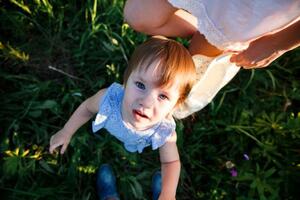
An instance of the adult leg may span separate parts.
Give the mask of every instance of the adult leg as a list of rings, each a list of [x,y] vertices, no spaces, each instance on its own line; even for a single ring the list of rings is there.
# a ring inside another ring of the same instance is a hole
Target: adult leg
[[[131,27],[137,31],[152,35],[161,35],[173,37],[185,37],[193,35],[190,43],[189,50],[192,55],[198,54],[202,54],[211,57],[215,57],[223,52],[214,46],[209,43],[202,34],[197,31],[197,20],[194,16],[187,12],[183,10],[178,9],[174,7],[166,0],[127,0],[124,9],[124,17],[127,22]]]
[[[124,16],[125,20],[131,27],[137,31],[145,33],[151,35],[162,35],[172,37],[186,37],[194,34],[197,30],[197,20],[194,16],[187,12],[183,10],[178,9],[174,7],[166,0],[127,0],[124,9]]]
[[[199,54],[204,55],[210,57],[215,57],[221,54],[222,52],[223,51],[219,49],[214,46],[207,41],[204,35],[198,32],[196,32],[193,36],[190,42],[189,49],[189,50],[192,55]]]

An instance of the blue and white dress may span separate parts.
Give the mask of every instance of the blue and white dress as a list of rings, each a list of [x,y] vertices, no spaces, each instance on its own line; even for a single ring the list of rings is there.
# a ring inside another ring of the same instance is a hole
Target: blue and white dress
[[[95,119],[92,124],[92,128],[94,133],[103,128],[104,128],[124,144],[125,149],[130,152],[134,152],[138,151],[140,154],[146,146],[152,146],[153,151],[165,144],[166,140],[170,137],[175,130],[176,125],[174,119],[170,120],[165,119],[147,130],[139,131],[134,130],[126,126],[122,118],[121,112],[123,96],[124,96],[124,90],[123,86],[117,83],[113,83],[107,90],[99,103],[99,110],[97,114]]]

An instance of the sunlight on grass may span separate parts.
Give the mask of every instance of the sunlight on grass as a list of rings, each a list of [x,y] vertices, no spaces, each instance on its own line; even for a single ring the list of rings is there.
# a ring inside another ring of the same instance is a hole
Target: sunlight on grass
[[[31,14],[31,12],[28,6],[24,4],[24,1],[22,0],[10,0],[10,2],[21,8],[21,9],[30,14]]]
[[[111,41],[113,45],[118,46],[119,45],[118,40],[114,39],[116,38],[111,38]]]
[[[120,77],[119,70],[115,65],[114,63],[109,64],[111,65],[106,65],[107,71],[108,69],[107,73],[112,76],[114,76],[117,81]]]
[[[54,17],[53,11],[53,7],[48,0],[34,0],[34,1],[37,5],[39,7],[43,9],[47,12],[50,17]]]

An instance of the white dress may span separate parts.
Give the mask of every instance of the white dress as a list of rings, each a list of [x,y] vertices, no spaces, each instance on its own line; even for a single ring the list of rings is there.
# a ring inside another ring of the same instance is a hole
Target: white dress
[[[300,19],[300,0],[168,0],[175,7],[183,9],[189,12],[198,19],[198,29],[200,33],[204,34],[207,40],[212,44],[222,50],[241,50],[248,47],[249,42],[269,33],[274,33],[281,30],[294,23]]]
[[[189,12],[197,18],[197,24],[199,32],[203,34],[209,42],[218,48],[223,50],[240,51],[246,49],[251,41],[268,34],[277,32],[296,22],[300,19],[300,0],[168,0],[175,7],[183,9]],[[238,72],[240,68],[230,61],[231,53],[226,53],[214,58],[209,58],[202,55],[194,55],[193,59],[196,66],[197,74],[198,79],[184,103],[180,105],[173,115],[177,118],[184,118],[191,114],[200,110],[213,100],[216,95]]]

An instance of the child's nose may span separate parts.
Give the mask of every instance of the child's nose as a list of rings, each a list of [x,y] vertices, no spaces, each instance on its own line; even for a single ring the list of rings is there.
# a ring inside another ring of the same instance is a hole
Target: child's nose
[[[149,93],[147,94],[141,98],[140,102],[141,106],[143,106],[145,108],[151,108],[154,104],[155,98],[153,94],[149,94]]]

